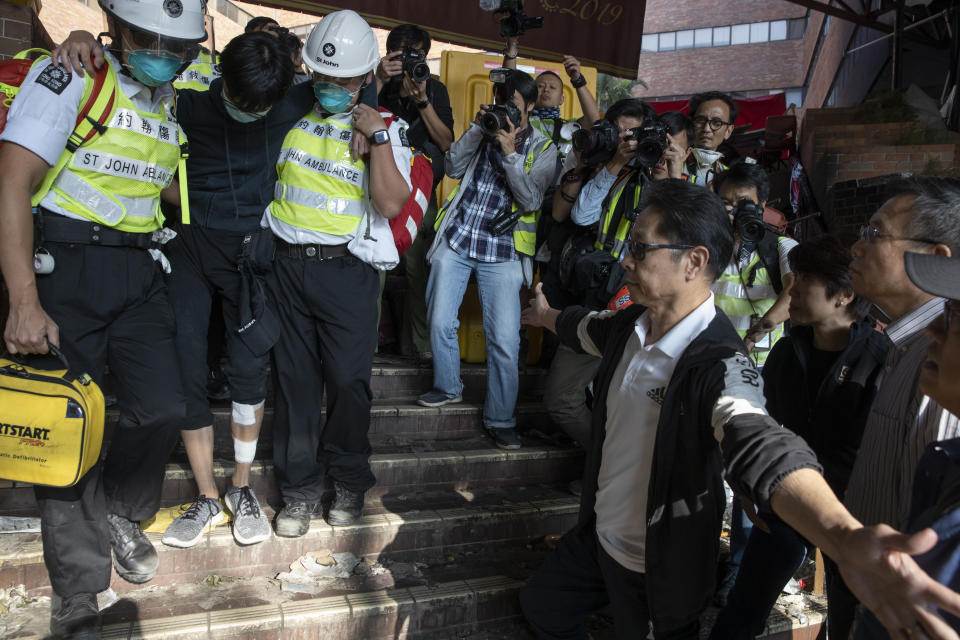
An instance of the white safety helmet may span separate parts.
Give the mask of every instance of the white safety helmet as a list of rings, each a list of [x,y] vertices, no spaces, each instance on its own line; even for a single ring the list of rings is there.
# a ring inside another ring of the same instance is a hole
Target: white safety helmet
[[[351,10],[342,10],[327,14],[311,31],[302,50],[302,56],[305,63],[311,70],[331,77],[348,78],[363,75],[375,68],[379,61],[377,39],[372,29],[359,14]]]
[[[99,4],[107,15],[114,18],[134,31],[152,34],[164,39],[193,43],[198,43],[206,40],[207,36],[204,23],[206,11],[206,0],[99,0]]]

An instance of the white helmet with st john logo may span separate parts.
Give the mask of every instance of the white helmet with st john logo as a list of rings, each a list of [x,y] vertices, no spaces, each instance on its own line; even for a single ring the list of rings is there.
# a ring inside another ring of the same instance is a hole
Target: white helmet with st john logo
[[[313,28],[307,38],[302,54],[304,62],[311,70],[331,77],[348,78],[364,75],[375,68],[379,61],[377,39],[371,27],[359,14],[351,10],[341,10],[327,15]]]

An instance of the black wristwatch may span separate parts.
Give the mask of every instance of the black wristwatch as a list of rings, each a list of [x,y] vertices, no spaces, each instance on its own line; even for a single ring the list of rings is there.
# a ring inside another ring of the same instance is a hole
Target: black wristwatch
[[[387,129],[382,129],[372,133],[368,136],[368,140],[375,145],[380,145],[388,143],[390,140],[389,134]]]
[[[578,89],[586,85],[587,81],[582,73],[578,75],[577,80],[571,80],[571,84],[574,89]]]
[[[417,102],[415,106],[418,110],[422,110],[426,108],[430,104],[429,99],[424,99],[423,101]]]

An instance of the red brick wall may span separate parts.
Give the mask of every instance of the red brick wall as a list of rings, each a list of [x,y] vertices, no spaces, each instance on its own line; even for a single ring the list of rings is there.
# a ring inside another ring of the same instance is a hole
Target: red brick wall
[[[801,6],[780,0],[724,0],[720,2],[706,2],[702,0],[647,0],[644,21],[644,33],[654,33],[688,29],[803,17],[807,10]]]
[[[36,16],[36,12],[32,6],[0,1],[0,59],[8,58],[20,51],[32,47],[40,47],[49,48],[51,41]]]
[[[643,97],[687,95],[706,90],[739,91],[792,88],[803,85],[803,71],[801,64],[804,43],[803,39],[762,43],[641,54],[637,75],[651,86]]]
[[[828,33],[824,39],[815,67],[811,73],[804,104],[805,108],[818,108],[824,105],[845,52],[856,25],[850,21],[832,19]],[[817,37],[810,33],[808,26],[808,37]]]

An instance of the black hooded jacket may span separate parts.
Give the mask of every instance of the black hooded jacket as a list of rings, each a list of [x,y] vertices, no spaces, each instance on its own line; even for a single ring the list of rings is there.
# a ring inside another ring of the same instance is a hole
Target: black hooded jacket
[[[876,379],[882,368],[889,344],[888,339],[866,322],[851,324],[850,340],[819,387],[816,397],[810,397],[808,381],[808,365],[813,343],[813,329],[804,325],[791,328],[791,335],[778,341],[773,348],[764,366],[763,373],[767,409],[771,416],[784,426],[803,437],[817,455],[824,468],[825,478],[835,493],[842,498],[847,485],[875,393]]]
[[[759,375],[729,319],[718,309],[715,318],[688,346],[678,360],[661,405],[648,491],[645,557],[648,603],[655,626],[670,628],[690,623],[705,609],[713,594],[723,513],[726,501],[723,485],[723,472],[734,490],[765,509],[783,478],[801,468],[821,469],[814,454],[801,438],[781,427],[763,412],[763,398]],[[582,307],[567,307],[557,320],[557,331],[563,343],[582,352],[579,332],[584,330],[603,356],[594,384],[595,396],[590,447],[587,455],[578,527],[595,527],[596,492],[606,430],[607,397],[613,376],[643,308],[636,304],[620,311],[599,313],[580,327],[589,310]]]
[[[212,81],[209,91],[180,90],[177,95],[177,118],[187,136],[190,154],[187,163],[188,187],[192,224],[225,231],[248,232],[258,227],[266,206],[272,201],[277,174],[276,165],[285,136],[298,120],[310,110],[315,100],[310,82],[292,86],[282,100],[274,106],[264,118],[250,123],[239,123],[228,115],[222,101],[222,78]]]

